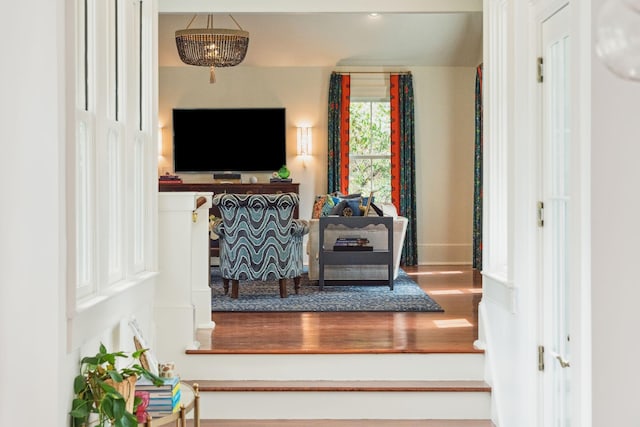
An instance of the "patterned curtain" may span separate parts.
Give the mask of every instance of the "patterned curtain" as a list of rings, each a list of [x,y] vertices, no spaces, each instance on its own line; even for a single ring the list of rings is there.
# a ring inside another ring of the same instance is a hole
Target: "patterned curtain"
[[[476,72],[475,93],[475,148],[474,171],[474,196],[473,219],[473,256],[472,265],[474,269],[481,269],[482,267],[482,184],[483,166],[482,168],[483,136],[482,132],[483,126],[482,95],[482,73],[483,67],[481,63],[477,68]]]
[[[412,77],[410,74],[392,74],[390,78],[391,122],[391,184],[392,202],[396,207],[400,215],[405,216],[408,220],[408,224],[400,264],[409,266],[418,264],[417,247],[416,194],[415,183],[415,144],[414,121],[414,101]]]
[[[349,118],[350,96],[350,75],[341,75],[335,72],[331,74],[329,90],[328,111],[328,193],[338,191],[348,195],[349,159]]]

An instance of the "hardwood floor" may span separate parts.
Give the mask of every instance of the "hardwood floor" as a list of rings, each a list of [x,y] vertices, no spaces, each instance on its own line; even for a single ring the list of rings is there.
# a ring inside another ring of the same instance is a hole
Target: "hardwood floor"
[[[347,313],[343,312],[323,313],[211,313],[217,327],[210,333],[199,333],[198,338],[202,347],[189,353],[248,354],[295,354],[308,353],[336,354],[359,353],[453,353],[482,352],[472,346],[478,335],[478,305],[482,294],[481,275],[469,266],[419,266],[403,268],[419,285],[428,294],[444,308],[443,313],[389,313],[369,312]],[[201,420],[201,427],[399,427],[496,427],[488,420],[252,420]]]
[[[469,266],[417,266],[403,268],[420,287],[444,308],[443,313],[346,312],[320,313],[211,313],[217,327],[210,333],[201,332],[197,337],[202,347],[189,353],[228,353],[239,354],[262,353],[286,354],[313,353],[440,353],[479,352],[472,346],[477,337],[478,304],[482,293],[481,276]]]

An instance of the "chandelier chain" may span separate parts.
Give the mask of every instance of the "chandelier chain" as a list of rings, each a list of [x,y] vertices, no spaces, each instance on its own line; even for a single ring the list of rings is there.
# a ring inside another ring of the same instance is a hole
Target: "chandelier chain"
[[[229,16],[240,30],[243,31],[244,31],[244,30],[232,15],[229,15]]]
[[[195,14],[192,18],[188,25],[187,25],[186,29],[189,29],[196,18],[197,16],[197,14]]]

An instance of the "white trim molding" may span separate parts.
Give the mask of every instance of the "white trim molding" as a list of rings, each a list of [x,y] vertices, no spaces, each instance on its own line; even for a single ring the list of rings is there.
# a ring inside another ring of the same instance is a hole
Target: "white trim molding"
[[[483,300],[486,299],[490,300],[498,306],[514,315],[517,311],[516,296],[516,287],[512,281],[506,280],[504,276],[500,274],[491,274],[493,273],[482,271],[483,281]]]

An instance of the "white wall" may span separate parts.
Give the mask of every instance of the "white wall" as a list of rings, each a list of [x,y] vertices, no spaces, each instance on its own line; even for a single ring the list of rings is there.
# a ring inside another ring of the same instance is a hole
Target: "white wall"
[[[591,233],[592,237],[591,288],[592,307],[591,316],[593,326],[592,345],[593,398],[592,402],[593,426],[640,426],[640,415],[637,410],[637,386],[640,381],[640,367],[637,362],[637,356],[640,352],[640,342],[637,338],[638,311],[637,306],[640,296],[637,266],[640,235],[640,200],[637,196],[640,171],[637,164],[640,157],[640,122],[637,115],[640,110],[640,83],[621,80],[608,71],[594,54],[591,60],[592,84],[591,122],[592,142]],[[592,0],[592,28],[595,34],[598,10],[605,0]]]
[[[416,152],[416,164],[419,264],[471,264],[471,252],[473,177],[475,67],[410,67],[414,77]],[[216,70],[217,82],[209,85],[207,67],[161,67],[160,72],[159,120],[163,125],[163,155],[159,162],[159,173],[172,170],[171,112],[174,107],[188,108],[205,107],[285,107],[287,111],[287,163],[292,173],[293,180],[300,183],[301,205],[301,217],[309,216],[315,195],[327,191],[326,167],[327,149],[327,102],[330,68],[263,68],[239,66],[233,68]],[[296,155],[295,125],[307,121],[313,126],[313,158],[305,164]],[[210,175],[182,175],[184,181],[205,182],[212,180]],[[268,182],[268,174],[256,174],[261,182]],[[242,178],[247,181],[250,174]]]
[[[571,359],[572,425],[587,426],[640,426],[640,416],[637,411],[637,385],[640,380],[640,369],[636,361],[640,346],[636,338],[637,302],[640,298],[636,267],[640,232],[640,202],[636,196],[640,173],[638,166],[640,125],[636,116],[640,108],[640,83],[621,80],[608,71],[593,52],[599,8],[606,0],[592,0],[586,3],[571,1],[572,73],[572,111],[574,118],[571,131],[577,148],[582,190],[579,206],[587,230],[580,230],[583,247],[576,258],[578,278],[572,277]],[[537,282],[526,279],[524,271],[535,277],[538,272],[535,257],[524,259],[527,249],[520,244],[523,236],[525,243],[536,243],[528,239],[529,234],[518,227],[510,234],[515,243],[513,270],[505,286],[485,277],[485,288],[480,310],[482,339],[488,344],[487,353],[500,427],[538,425],[536,418],[541,408],[535,397],[536,381],[532,381],[531,367],[535,362],[536,333],[540,315],[529,299],[535,299]],[[530,64],[510,62],[511,85],[526,88],[533,76]],[[514,15],[513,27],[531,31],[530,22],[535,16],[521,10]],[[525,51],[531,48],[531,41],[515,36],[514,51]],[[533,200],[520,199],[512,212],[524,212]],[[516,159],[528,149],[515,143]],[[563,2],[539,1],[540,9]],[[519,122],[525,123],[526,110],[519,110],[517,116]],[[516,140],[522,132],[515,131]]]
[[[125,320],[134,314],[151,335],[153,289],[151,280],[137,288],[136,298],[114,297],[102,304],[99,312],[74,323],[67,318],[67,286],[74,274],[67,271],[67,250],[73,235],[67,232],[75,226],[68,217],[66,173],[73,160],[68,160],[67,145],[74,140],[74,131],[67,128],[69,118],[68,109],[73,109],[73,66],[66,46],[74,46],[66,36],[73,20],[70,2],[59,0],[37,0],[28,3],[18,2],[3,4],[0,16],[0,34],[4,40],[16,40],[16,34],[21,34],[19,42],[4,42],[5,51],[13,65],[0,68],[0,123],[2,130],[0,166],[6,181],[0,192],[0,356],[0,425],[11,426],[38,424],[60,427],[69,426],[73,379],[78,372],[80,357],[96,352],[101,341],[111,349],[133,350],[133,342]],[[38,28],[37,32],[26,32],[19,16],[30,16],[29,21]],[[73,333],[83,334],[93,330],[80,341],[73,343]]]
[[[66,273],[64,268],[65,230],[63,137],[64,129],[60,111],[64,109],[64,54],[63,27],[59,26],[64,9],[64,1],[37,0],[28,4],[19,2],[4,6],[0,19],[0,36],[5,40],[16,40],[16,34],[21,34],[20,42],[4,42],[5,53],[13,65],[0,68],[0,124],[2,131],[0,166],[6,181],[0,192],[0,337],[2,348],[0,355],[0,425],[24,425],[28,416],[41,415],[41,421],[53,426],[62,426],[66,409],[66,390],[70,390],[71,381],[67,371],[58,367],[65,362],[64,286]],[[26,32],[16,16],[30,16],[31,23],[38,28],[38,32]],[[48,64],[47,71],[43,72],[42,63]],[[29,53],[38,50],[38,56]]]
[[[415,106],[417,207],[419,264],[471,264],[471,258],[474,170],[475,110],[475,67],[417,67],[412,69],[414,77]]]

